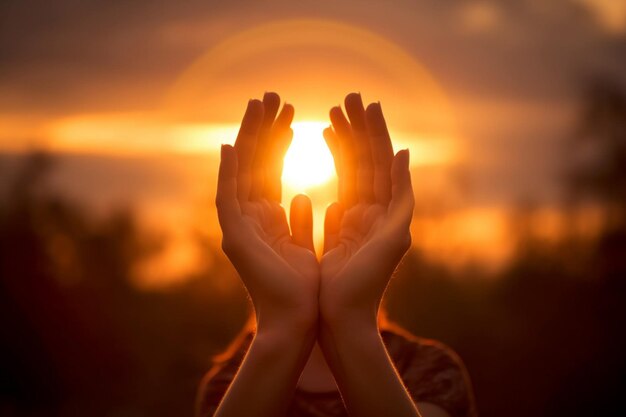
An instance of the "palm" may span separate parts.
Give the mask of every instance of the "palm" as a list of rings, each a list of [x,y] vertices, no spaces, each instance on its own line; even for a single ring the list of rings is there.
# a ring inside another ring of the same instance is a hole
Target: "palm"
[[[393,230],[393,223],[390,219],[386,207],[378,204],[358,205],[346,211],[342,220],[337,247],[328,251],[322,258],[320,267],[322,295],[326,302],[347,307],[366,306],[376,309],[392,273],[406,248],[406,243],[411,241],[407,231]]]
[[[359,262],[361,257],[356,257],[357,254],[366,251],[368,243],[378,228],[381,220],[385,212],[385,208],[381,205],[374,204],[370,205],[360,204],[351,208],[344,213],[340,228],[338,245],[324,254],[321,261],[322,268],[324,272],[322,276],[329,280],[343,270],[350,275],[350,270],[359,269]]]
[[[317,263],[315,255],[311,250],[293,243],[283,207],[278,203],[263,199],[258,201],[245,203],[241,206],[242,215],[249,237],[257,237],[271,249],[276,258],[272,263],[278,270],[276,275],[312,281],[317,273]],[[287,266],[291,267],[287,270],[281,270]],[[275,262],[279,259],[286,262]]]

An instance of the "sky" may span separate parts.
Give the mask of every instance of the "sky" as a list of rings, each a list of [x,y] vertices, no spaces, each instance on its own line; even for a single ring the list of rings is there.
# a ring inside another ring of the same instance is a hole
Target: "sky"
[[[3,112],[52,113],[108,109],[117,110],[142,108],[198,55],[227,35],[264,21],[302,17],[333,19],[369,28],[396,42],[423,62],[455,96],[468,97],[532,99],[554,99],[568,91],[578,78],[593,70],[618,75],[623,73],[626,18],[624,0],[562,0],[549,2],[534,0],[487,2],[453,1],[332,2],[242,1],[215,2],[205,1],[178,3],[159,1],[20,1],[2,1],[0,23],[0,62]],[[604,14],[622,17],[603,18]]]
[[[63,162],[53,181],[59,189],[78,199],[105,205],[126,203],[166,206],[171,201],[209,201],[213,171],[206,169],[206,152],[216,148],[220,138],[207,137],[212,144],[191,155],[172,147],[182,130],[172,129],[163,115],[163,101],[205,55],[226,59],[227,55],[209,55],[222,42],[264,25],[309,20],[329,22],[346,28],[345,39],[321,32],[318,48],[344,42],[364,61],[368,49],[351,40],[356,30],[372,36],[373,54],[393,58],[398,65],[361,61],[365,78],[383,80],[385,68],[391,68],[387,90],[374,83],[356,87],[371,101],[380,90],[401,140],[410,142],[412,133],[426,156],[449,148],[447,139],[457,151],[454,157],[433,158],[439,162],[419,166],[424,195],[459,176],[465,206],[488,210],[526,200],[548,205],[559,199],[564,147],[574,131],[581,92],[588,81],[599,76],[626,84],[626,0],[412,1],[203,1],[177,2],[155,1],[4,0],[0,5],[0,153],[20,152],[35,146],[57,151]],[[220,97],[234,90],[224,116],[216,117],[212,126],[227,126],[218,135],[228,135],[229,127],[238,120],[245,104],[240,98],[258,96],[275,86],[263,86],[263,80],[278,80],[273,69],[294,64],[288,57],[269,63],[254,55],[255,40],[248,40],[252,53],[239,43],[239,67],[223,66]],[[418,132],[399,129],[401,122],[427,114],[430,104],[445,101],[445,119],[453,120],[437,140],[423,141]],[[351,57],[339,57],[339,49],[326,57],[340,68],[333,85],[339,97],[349,88]],[[412,64],[400,65],[404,53],[420,72],[416,86],[432,92],[405,92],[397,83]],[[291,34],[283,31],[272,39],[277,50],[302,35],[296,27]],[[202,83],[202,74],[214,68],[205,63],[196,68],[193,86],[211,87]],[[206,129],[193,132],[202,144]],[[230,87],[248,84],[254,92]],[[440,168],[445,168],[447,180],[432,180],[442,176]],[[254,62],[245,62],[245,56],[255,56]],[[199,91],[210,99],[212,91]]]

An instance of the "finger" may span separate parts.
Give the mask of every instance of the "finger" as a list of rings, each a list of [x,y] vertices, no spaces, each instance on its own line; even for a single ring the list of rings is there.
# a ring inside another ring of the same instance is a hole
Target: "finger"
[[[243,118],[235,144],[235,148],[238,159],[237,190],[239,201],[247,201],[249,198],[252,179],[252,169],[259,131],[263,120],[264,109],[262,101],[256,100],[250,100]]]
[[[391,171],[391,181],[392,185],[391,192],[391,200],[388,208],[388,212],[395,224],[400,227],[404,227],[409,228],[412,218],[414,203],[414,198],[409,167],[409,161],[410,157],[408,148],[398,152],[393,159]]]
[[[285,103],[281,111],[275,121],[271,132],[272,142],[266,164],[266,172],[267,176],[263,191],[263,195],[266,199],[280,203],[281,201],[282,187],[281,180],[284,158],[293,137],[293,132],[290,126],[294,116],[294,109],[292,105]]]
[[[365,119],[365,112],[360,94],[352,93],[346,97],[345,101],[346,111],[352,127],[352,131],[358,158],[356,183],[358,199],[361,202],[369,203],[374,201],[373,182],[373,167],[371,151]]]
[[[237,178],[238,164],[236,151],[231,145],[222,145],[221,152],[221,158],[218,175],[218,181],[216,197],[216,205],[220,224],[223,230],[228,229],[241,214],[239,203],[237,196]]]
[[[341,221],[343,213],[343,209],[339,203],[333,203],[327,208],[324,223],[324,245],[323,254],[335,248],[339,241],[339,236]]]
[[[283,132],[290,129],[293,120],[294,114],[294,108],[290,103],[285,103],[279,114],[274,122],[272,129],[273,133]]]
[[[341,156],[340,152],[339,139],[337,135],[330,125],[323,130],[323,136],[333,158],[336,172],[338,176],[341,169]]]
[[[257,146],[255,151],[255,155],[253,163],[252,180],[250,194],[250,200],[256,200],[262,197],[266,177],[267,159],[271,153],[271,149],[274,139],[271,134],[272,128],[280,103],[280,97],[275,92],[268,92],[264,94],[263,101],[264,112],[263,119],[259,132]]]
[[[334,161],[334,164],[338,180],[338,185],[337,189],[338,195],[338,199],[342,202],[345,198],[342,196],[344,192],[344,181],[345,179],[343,173],[341,149],[339,139],[332,127],[329,127],[323,130],[323,135],[326,143],[330,151]]]
[[[330,111],[330,117],[333,128],[339,141],[340,169],[338,169],[339,181],[342,184],[339,195],[339,202],[346,208],[352,207],[357,201],[357,154],[350,124],[344,114],[340,107],[333,107]]]
[[[381,204],[387,205],[391,198],[391,166],[394,155],[392,145],[380,103],[371,103],[366,110],[366,123],[374,166],[373,190],[376,201]]]
[[[313,240],[313,222],[312,207],[310,199],[306,196],[302,194],[298,194],[291,202],[290,217],[290,223],[293,243],[304,248],[314,251]]]

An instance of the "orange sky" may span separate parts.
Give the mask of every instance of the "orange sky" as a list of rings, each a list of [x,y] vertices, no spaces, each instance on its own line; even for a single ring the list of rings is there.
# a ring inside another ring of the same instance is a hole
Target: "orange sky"
[[[372,3],[365,7],[354,1],[308,4],[278,1],[263,6],[255,2],[192,3],[175,7],[165,2],[77,5],[71,2],[39,3],[38,7],[10,1],[0,6],[0,15],[7,17],[0,26],[0,152],[18,152],[37,147],[54,151],[64,160],[51,180],[57,189],[99,210],[128,202],[143,211],[146,224],[188,224],[175,230],[169,264],[193,264],[194,255],[187,236],[201,218],[210,233],[216,233],[212,210],[199,210],[211,200],[219,143],[232,143],[246,100],[272,88],[296,106],[296,122],[309,127],[298,134],[316,139],[313,131],[327,122],[326,112],[349,91],[361,91],[366,100],[381,100],[397,147],[411,147],[419,210],[449,211],[450,216],[435,223],[421,222],[422,247],[458,260],[458,245],[474,248],[473,255],[498,264],[510,251],[503,212],[522,198],[549,206],[559,199],[562,140],[570,135],[575,123],[578,88],[585,77],[597,73],[623,81],[626,70],[626,9],[622,0],[545,2],[467,2],[445,6],[435,0],[422,2]],[[290,193],[305,191],[316,197],[318,215],[332,198],[331,183],[318,187],[291,188]],[[443,229],[466,231],[442,244],[437,237]]]

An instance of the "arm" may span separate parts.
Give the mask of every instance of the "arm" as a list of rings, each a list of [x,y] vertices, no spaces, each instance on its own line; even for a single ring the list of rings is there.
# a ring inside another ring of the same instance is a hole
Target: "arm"
[[[223,249],[237,270],[251,297],[257,321],[257,332],[239,370],[214,414],[219,417],[248,415],[263,416],[275,416],[285,412],[295,389],[297,381],[315,341],[318,311],[318,264],[312,249],[311,222],[311,205],[306,197],[300,196],[293,199],[291,215],[291,232],[280,202],[280,167],[291,137],[290,125],[293,115],[293,108],[287,104],[275,120],[280,101],[276,94],[267,93],[262,101],[250,100],[234,148],[225,144],[222,148],[216,201],[220,223],[223,233]]]
[[[320,312],[321,317],[319,341],[350,414],[356,416],[420,416],[418,410],[396,371],[383,343],[377,325],[377,316],[380,303],[388,282],[411,242],[409,228],[414,204],[409,167],[409,150],[394,153],[379,103],[371,104],[365,111],[359,95],[351,94],[346,99],[347,120],[340,108],[332,108],[331,113],[332,129],[325,130],[325,136],[334,156],[339,178],[339,203],[329,206],[325,222],[325,246],[321,264]],[[448,415],[440,407],[424,404],[424,415],[435,417]]]

